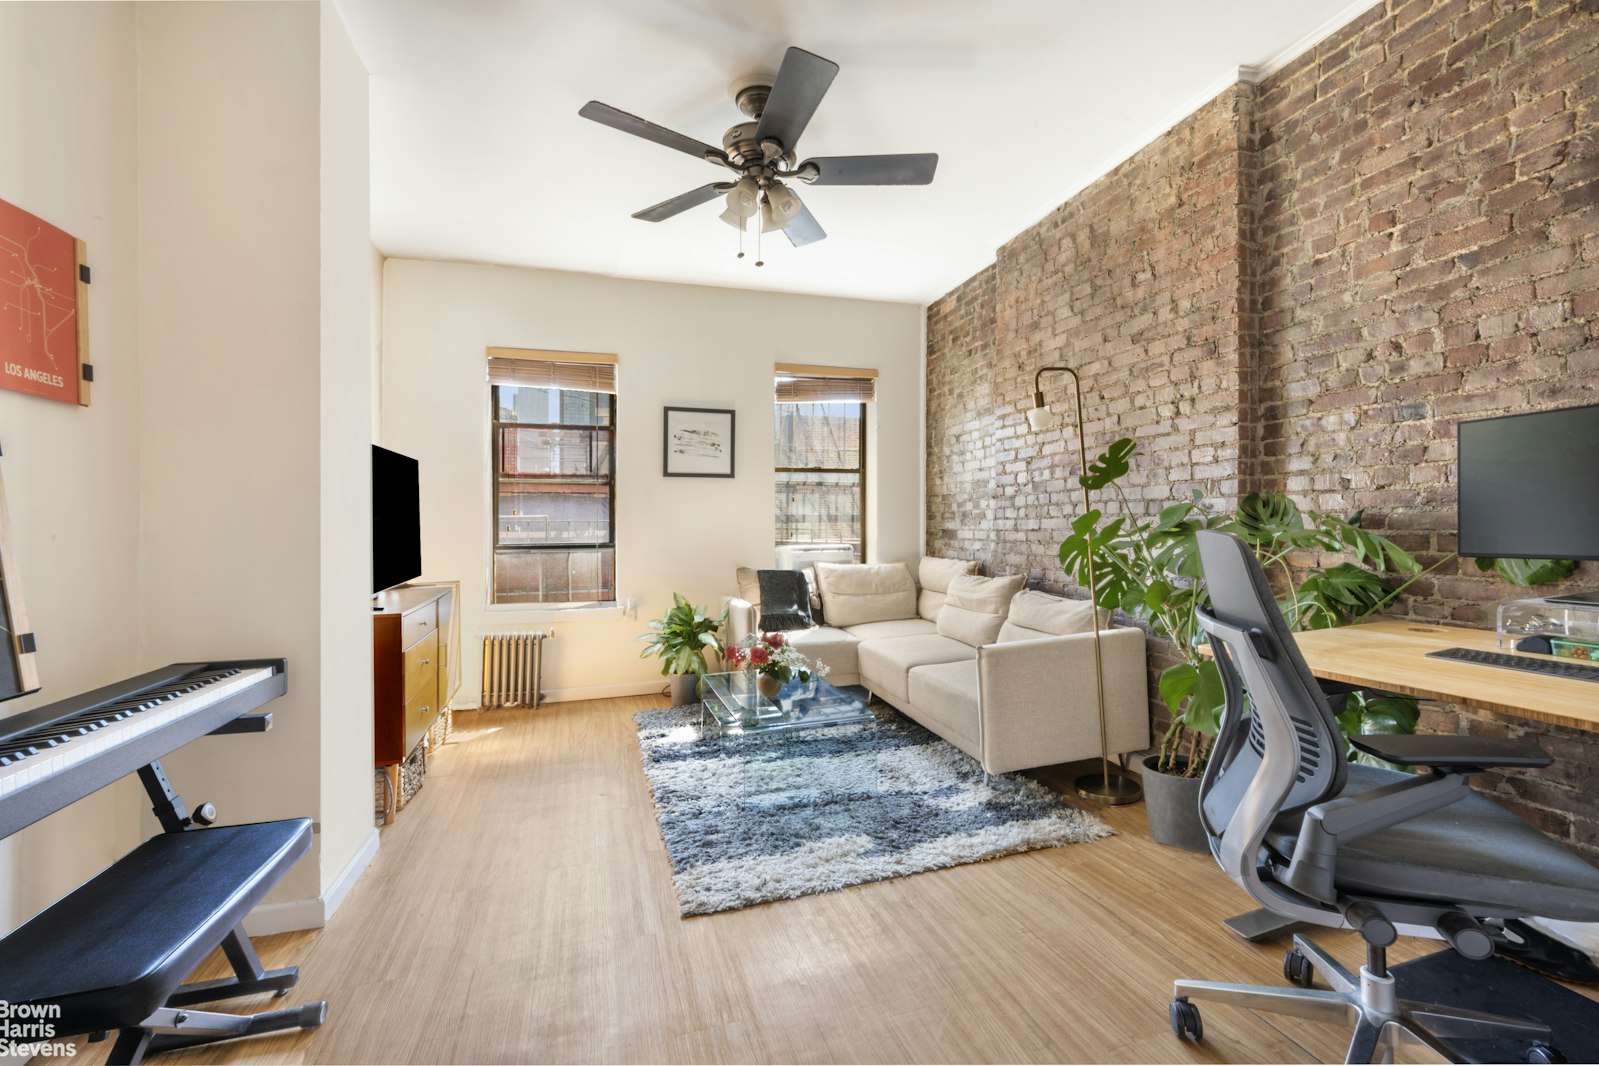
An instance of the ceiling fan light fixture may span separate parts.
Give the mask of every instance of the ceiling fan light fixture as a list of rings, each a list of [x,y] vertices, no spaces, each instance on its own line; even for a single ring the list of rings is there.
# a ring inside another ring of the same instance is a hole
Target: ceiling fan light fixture
[[[783,229],[803,211],[803,204],[793,192],[781,184],[774,184],[768,190],[762,206],[763,231],[769,232],[774,229]]]
[[[744,178],[734,185],[726,197],[726,208],[720,216],[721,220],[738,229],[743,229],[747,220],[755,216],[758,210],[759,200],[759,186],[752,178]]]

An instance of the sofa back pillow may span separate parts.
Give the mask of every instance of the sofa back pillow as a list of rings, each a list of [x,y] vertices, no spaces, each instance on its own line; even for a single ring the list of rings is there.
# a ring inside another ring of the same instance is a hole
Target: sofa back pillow
[[[976,647],[996,642],[1006,619],[1011,601],[1025,583],[1025,574],[987,578],[970,575],[961,575],[951,579],[948,587],[947,600],[939,612],[937,622],[939,634]]]
[[[1088,600],[1070,599],[1038,591],[1024,589],[1016,594],[1011,601],[1007,617],[998,637],[1000,643],[1034,639],[1042,637],[1092,632],[1092,607]],[[1100,609],[1101,630],[1111,626],[1111,611]]]
[[[817,563],[816,570],[824,613],[829,625],[842,628],[863,623],[913,618],[917,616],[916,587],[909,568],[905,563],[864,564]]]
[[[920,561],[918,572],[920,591],[918,599],[918,614],[924,619],[936,622],[940,610],[946,601],[949,583],[956,577],[975,574],[978,566],[976,561],[960,560],[935,557],[923,557]]]
[[[738,589],[738,597],[750,603],[758,615],[761,606],[761,602],[757,569],[741,566],[736,569],[735,576]]]

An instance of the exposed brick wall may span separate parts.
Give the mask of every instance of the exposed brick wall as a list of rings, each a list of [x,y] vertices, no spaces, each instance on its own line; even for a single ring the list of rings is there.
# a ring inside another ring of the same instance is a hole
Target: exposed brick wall
[[[968,372],[994,364],[993,337],[996,266],[990,266],[927,308],[928,330],[939,337],[939,343],[928,347],[927,395],[928,431],[927,454],[927,504],[929,515],[939,515],[937,523],[929,521],[927,550],[934,555],[978,560],[992,566],[993,495],[993,439],[987,431],[987,413],[993,409],[994,397],[991,375]]]
[[[1034,369],[1063,361],[1085,374],[1090,452],[1125,434],[1141,442],[1130,506],[1146,514],[1196,488],[1221,506],[1252,489],[1285,489],[1306,507],[1355,511],[1439,570],[1413,585],[1401,609],[1416,617],[1491,625],[1491,602],[1520,591],[1447,556],[1455,549],[1455,425],[1458,419],[1599,401],[1599,18],[1592,3],[1392,0],[1366,13],[1262,83],[1227,91],[997,252],[996,263],[929,308],[928,547],[1056,587],[1063,579],[1054,551],[1078,504],[1068,416],[1061,431],[1034,440],[1024,431]],[[1599,846],[1599,801],[1588,786],[1599,738],[1444,707],[1427,709],[1424,728],[1449,731],[1529,730],[1562,757],[1555,770],[1488,781],[1530,819],[1585,847]],[[1067,382],[1055,379],[1045,392],[1069,416]],[[1586,563],[1572,584],[1599,585],[1599,567]]]

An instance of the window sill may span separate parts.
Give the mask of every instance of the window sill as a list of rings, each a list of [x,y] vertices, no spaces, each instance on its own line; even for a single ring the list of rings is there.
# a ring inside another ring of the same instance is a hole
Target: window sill
[[[488,604],[485,609],[486,613],[502,621],[541,622],[594,622],[619,620],[625,618],[628,610],[621,604],[609,603],[568,607],[557,607],[535,604]]]

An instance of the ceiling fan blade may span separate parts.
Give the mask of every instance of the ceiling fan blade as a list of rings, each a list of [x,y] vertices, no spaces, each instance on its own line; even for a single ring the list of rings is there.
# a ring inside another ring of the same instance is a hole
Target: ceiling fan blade
[[[791,152],[839,70],[836,63],[799,48],[791,46],[786,53],[756,129],[756,140],[773,139]]]
[[[713,159],[723,153],[712,146],[597,101],[590,101],[579,110],[580,116],[613,128],[697,157]]]
[[[827,235],[808,208],[802,206],[801,212],[791,220],[783,230],[793,246],[800,247],[826,238]]]
[[[815,185],[926,185],[933,180],[938,161],[937,153],[904,154],[821,157],[808,160],[798,169],[814,166],[819,174],[808,183]]]
[[[721,182],[708,184],[656,204],[633,214],[633,218],[653,222],[659,222],[714,199],[732,188],[734,183]]]

